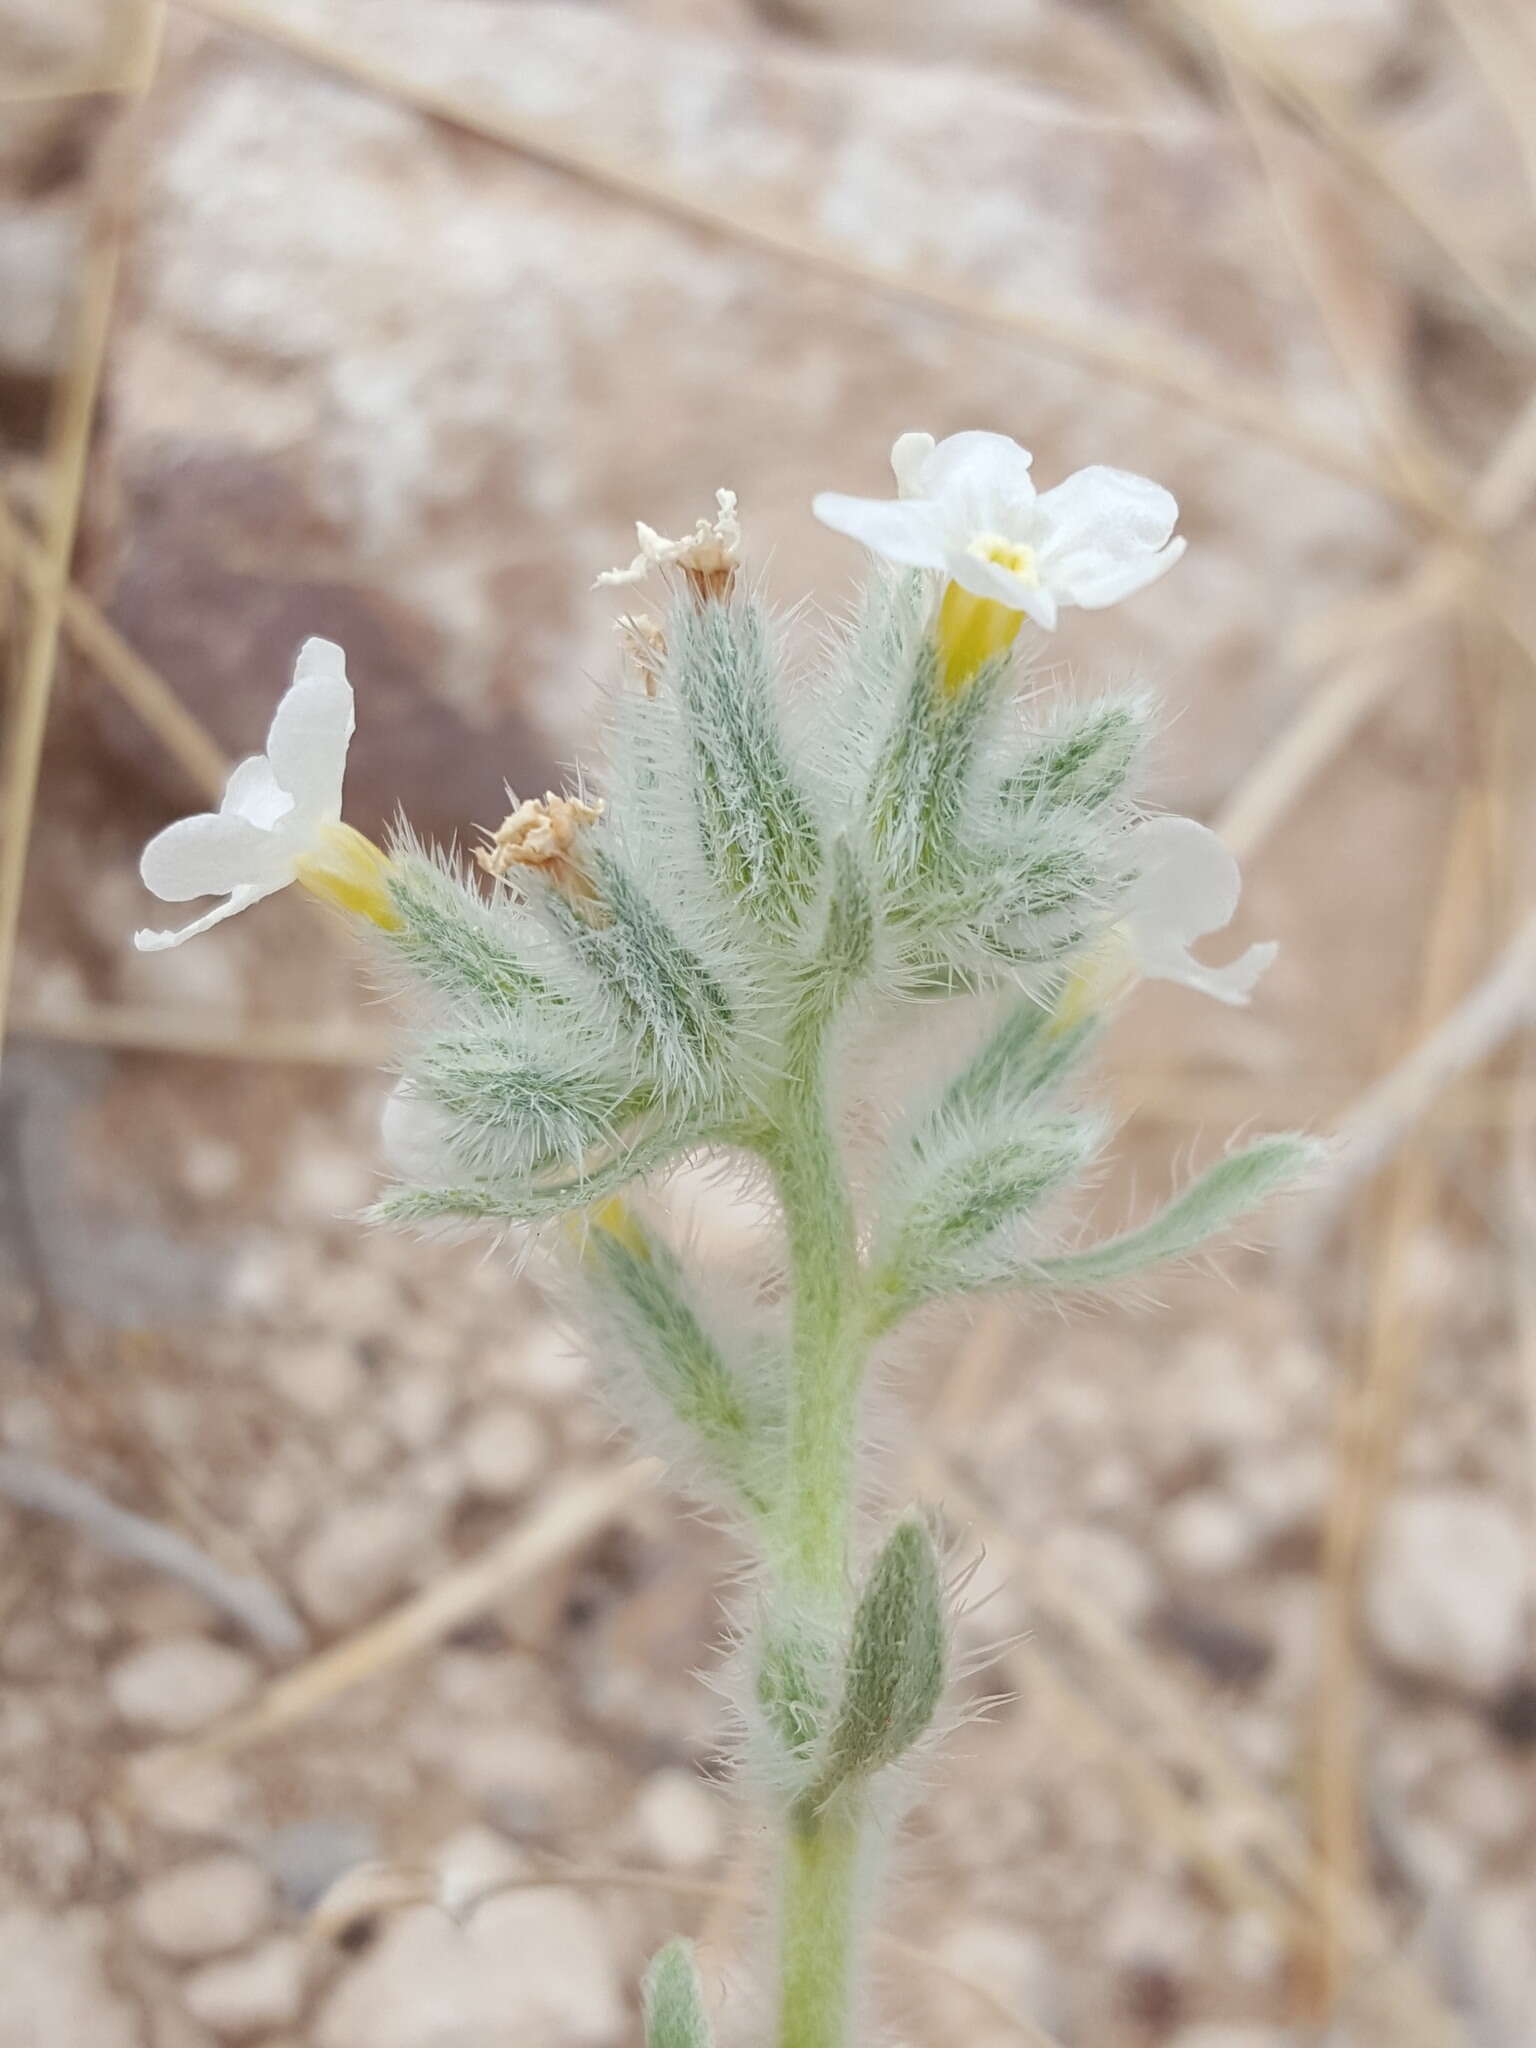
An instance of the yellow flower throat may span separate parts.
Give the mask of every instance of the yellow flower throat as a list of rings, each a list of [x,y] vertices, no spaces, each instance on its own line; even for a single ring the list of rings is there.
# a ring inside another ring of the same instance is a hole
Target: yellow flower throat
[[[1025,615],[993,599],[976,596],[952,580],[946,587],[941,602],[937,627],[943,688],[957,694],[987,661],[1006,650],[1012,643]],[[982,532],[970,542],[966,552],[1010,571],[1032,586],[1038,583],[1035,551],[1027,545],[1011,542],[1001,535]]]

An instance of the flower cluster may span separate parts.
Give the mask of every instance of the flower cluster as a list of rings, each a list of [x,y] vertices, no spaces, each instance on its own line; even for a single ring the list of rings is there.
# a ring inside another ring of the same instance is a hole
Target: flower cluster
[[[1293,1137],[1265,1138],[1220,1159],[1144,1222],[1099,1242],[1078,1243],[1067,1203],[1106,1133],[1079,1080],[1105,1014],[1141,979],[1173,980],[1232,1004],[1245,1002],[1276,949],[1259,943],[1218,967],[1191,950],[1236,913],[1241,879],[1230,851],[1193,819],[1144,814],[1138,784],[1155,708],[1144,693],[1019,698],[1016,644],[1025,621],[1050,631],[1064,608],[1114,604],[1162,576],[1182,553],[1172,496],[1144,478],[1096,467],[1037,495],[1027,453],[1003,436],[972,433],[897,441],[895,501],[819,496],[817,515],[886,558],[828,659],[812,722],[790,717],[784,625],[745,583],[734,495],[682,542],[640,526],[637,560],[607,583],[655,578],[668,594],[665,618],[624,627],[646,688],[617,694],[604,791],[518,802],[469,864],[420,846],[404,828],[382,849],[340,819],[353,701],[338,648],[308,641],[263,753],[235,770],[219,811],[171,825],[145,849],[144,882],[166,900],[225,899],[178,932],[138,934],[141,947],[176,945],[292,882],[360,919],[418,996],[386,1127],[401,1180],[376,1213],[397,1223],[491,1223],[540,1235],[632,1425],[684,1459],[699,1490],[733,1512],[763,1565],[741,1651],[744,1748],[784,1829],[779,2038],[842,2048],[867,1851],[899,1805],[903,1758],[930,1737],[949,1659],[943,1579],[928,1522],[910,1513],[873,1535],[860,1457],[866,1369],[915,1314],[988,1291],[1090,1292],[1195,1249],[1306,1168],[1309,1149]],[[674,1244],[649,1194],[675,1165],[702,1155],[753,1174],[775,1197],[773,1260],[788,1282],[741,1298]],[[913,1004],[947,1005],[957,1057],[872,1115],[859,1050]],[[695,1970],[676,1947],[655,1964],[646,1989],[647,2048],[708,2048]],[[856,1180],[845,1163],[850,1134],[879,1129],[882,1153]]]

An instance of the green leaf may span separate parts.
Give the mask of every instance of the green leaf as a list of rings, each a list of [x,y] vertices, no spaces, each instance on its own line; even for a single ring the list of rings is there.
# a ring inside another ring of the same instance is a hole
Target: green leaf
[[[802,1638],[786,1633],[781,1627],[766,1631],[760,1653],[757,1676],[757,1695],[760,1707],[786,1752],[802,1763],[810,1757],[822,1733],[827,1707],[821,1672],[822,1661]]]
[[[700,1982],[690,1944],[678,1938],[659,1951],[646,1972],[642,1992],[645,2048],[711,2048],[712,2035],[704,2010]]]
[[[621,1233],[594,1222],[585,1242],[592,1275],[645,1378],[666,1405],[709,1449],[733,1481],[751,1498],[745,1471],[754,1443],[753,1417],[740,1385],[694,1308],[680,1263],[662,1241],[645,1232],[631,1213]]]
[[[828,1740],[825,1759],[811,1802],[820,1805],[851,1778],[867,1776],[902,1756],[930,1726],[945,1686],[947,1641],[939,1560],[927,1525],[914,1515],[899,1522],[872,1566],[859,1599],[850,1634],[843,1694]]]
[[[1123,1279],[1160,1262],[1191,1253],[1277,1193],[1314,1173],[1326,1158],[1325,1146],[1292,1133],[1267,1137],[1217,1163],[1145,1225],[1074,1253],[1038,1260],[1021,1269],[1008,1284],[1066,1290],[1097,1287]]]

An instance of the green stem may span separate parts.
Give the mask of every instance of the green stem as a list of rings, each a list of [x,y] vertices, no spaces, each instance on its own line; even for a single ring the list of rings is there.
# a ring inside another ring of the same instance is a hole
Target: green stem
[[[778,2048],[842,2048],[852,2001],[853,1946],[852,1911],[857,1882],[861,1828],[857,1806],[851,1800],[821,1814],[791,1820],[786,1847],[781,1928],[782,1970]]]
[[[830,1647],[842,1636],[848,1594],[858,1406],[867,1342],[854,1215],[824,1099],[822,1030],[808,1030],[791,1065],[784,1118],[773,1145],[773,1162],[786,1223],[793,1296],[787,1453],[777,1563],[784,1598],[796,1624]],[[850,1794],[820,1812],[797,1811],[789,1819],[782,1878],[781,1965],[778,2048],[844,2048],[852,1998],[855,1893],[861,1834],[859,1800]]]
[[[780,1568],[790,1595],[811,1609],[819,1626],[834,1627],[841,1619],[846,1595],[857,1407],[863,1363],[862,1277],[858,1265],[852,1209],[831,1133],[819,1099],[798,1102],[793,1123],[779,1134],[776,1167],[787,1232],[793,1296],[786,1480]]]

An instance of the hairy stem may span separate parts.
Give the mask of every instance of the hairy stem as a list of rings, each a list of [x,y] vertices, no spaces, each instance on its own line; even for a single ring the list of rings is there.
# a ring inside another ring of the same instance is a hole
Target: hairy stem
[[[778,2048],[843,2048],[853,1992],[853,1906],[857,1885],[861,1832],[858,1802],[851,1798],[822,1813],[791,1819],[786,1843],[781,1936],[782,1967]]]
[[[824,1099],[824,1030],[807,1030],[793,1062],[773,1160],[786,1222],[793,1294],[787,1458],[776,1564],[787,1608],[828,1646],[842,1633],[848,1594],[858,1403],[867,1342],[853,1212]],[[859,1801],[851,1796],[820,1812],[801,1808],[789,1819],[783,1866],[779,2048],[843,2048],[852,1999],[855,1884],[861,1833]]]

